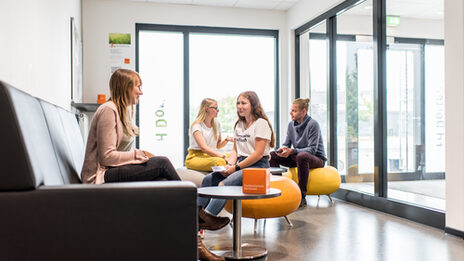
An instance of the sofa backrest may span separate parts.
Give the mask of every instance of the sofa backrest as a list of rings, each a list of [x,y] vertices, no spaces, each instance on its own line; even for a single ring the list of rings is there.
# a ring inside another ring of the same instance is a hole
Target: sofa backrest
[[[45,117],[53,147],[64,184],[79,183],[80,181],[79,177],[83,162],[84,153],[83,146],[84,148],[82,137],[79,132],[79,128],[76,116],[57,106],[42,100],[39,100]],[[77,129],[77,133],[72,131]]]
[[[62,116],[57,107],[53,109],[40,100],[5,83],[0,81],[0,118],[2,122],[0,129],[0,190],[7,191],[30,190],[42,185],[58,185],[79,182],[75,172],[80,173],[79,160],[69,160],[73,158],[67,149],[62,149],[62,142],[66,132],[63,127],[61,133],[54,128],[55,125],[47,124],[46,114],[49,122],[58,120],[68,122],[70,118]],[[82,139],[80,134],[74,137],[70,136],[64,140]],[[43,108],[48,108],[45,115]],[[76,129],[79,130],[76,120]],[[53,140],[50,136],[53,131]],[[53,126],[49,131],[49,125]],[[84,156],[82,151],[82,159]]]
[[[66,173],[66,175],[72,175],[69,180],[73,180],[73,178],[77,178],[77,182],[81,183],[81,171],[83,166],[85,154],[85,146],[84,139],[82,135],[76,114],[68,112],[62,108],[58,107],[58,109],[63,125],[64,132],[67,138],[68,144],[70,148],[71,154],[74,164],[74,173]]]

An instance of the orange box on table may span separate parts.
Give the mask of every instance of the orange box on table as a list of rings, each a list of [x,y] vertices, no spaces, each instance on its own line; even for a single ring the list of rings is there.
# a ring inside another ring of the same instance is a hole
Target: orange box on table
[[[249,193],[260,194],[267,193],[270,188],[270,168],[247,168],[243,170],[243,193]]]

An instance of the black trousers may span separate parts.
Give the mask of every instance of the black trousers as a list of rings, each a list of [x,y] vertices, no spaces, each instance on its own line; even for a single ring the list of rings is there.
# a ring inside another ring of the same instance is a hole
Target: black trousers
[[[306,196],[308,180],[309,178],[309,170],[311,169],[324,167],[325,161],[318,157],[306,152],[302,152],[295,154],[290,155],[286,158],[278,156],[275,151],[272,151],[271,154],[270,167],[281,167],[278,165],[282,165],[288,167],[297,167],[298,171],[299,187],[301,191],[303,198]]]
[[[167,180],[181,180],[172,164],[168,158],[163,156],[157,156],[150,158],[147,162],[140,164],[135,164],[127,165],[116,167],[111,167],[106,170],[104,177],[105,183],[114,182],[146,181]]]

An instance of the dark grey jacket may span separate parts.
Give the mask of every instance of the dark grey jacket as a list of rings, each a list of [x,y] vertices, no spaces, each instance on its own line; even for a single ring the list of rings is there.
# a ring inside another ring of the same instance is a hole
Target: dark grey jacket
[[[291,121],[288,126],[286,139],[282,145],[289,148],[293,145],[293,150],[292,155],[301,152],[307,152],[320,158],[325,161],[327,160],[324,148],[320,127],[317,121],[306,115],[304,119],[300,125],[297,121]]]

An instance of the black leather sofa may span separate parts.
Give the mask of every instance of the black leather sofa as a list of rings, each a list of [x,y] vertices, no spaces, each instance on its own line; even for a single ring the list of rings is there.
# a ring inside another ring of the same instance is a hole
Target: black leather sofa
[[[186,260],[197,260],[197,210],[196,206],[197,191],[193,183],[167,181],[126,183],[95,185],[81,184],[79,176],[84,156],[84,146],[74,114],[0,82],[0,256],[0,260]]]

